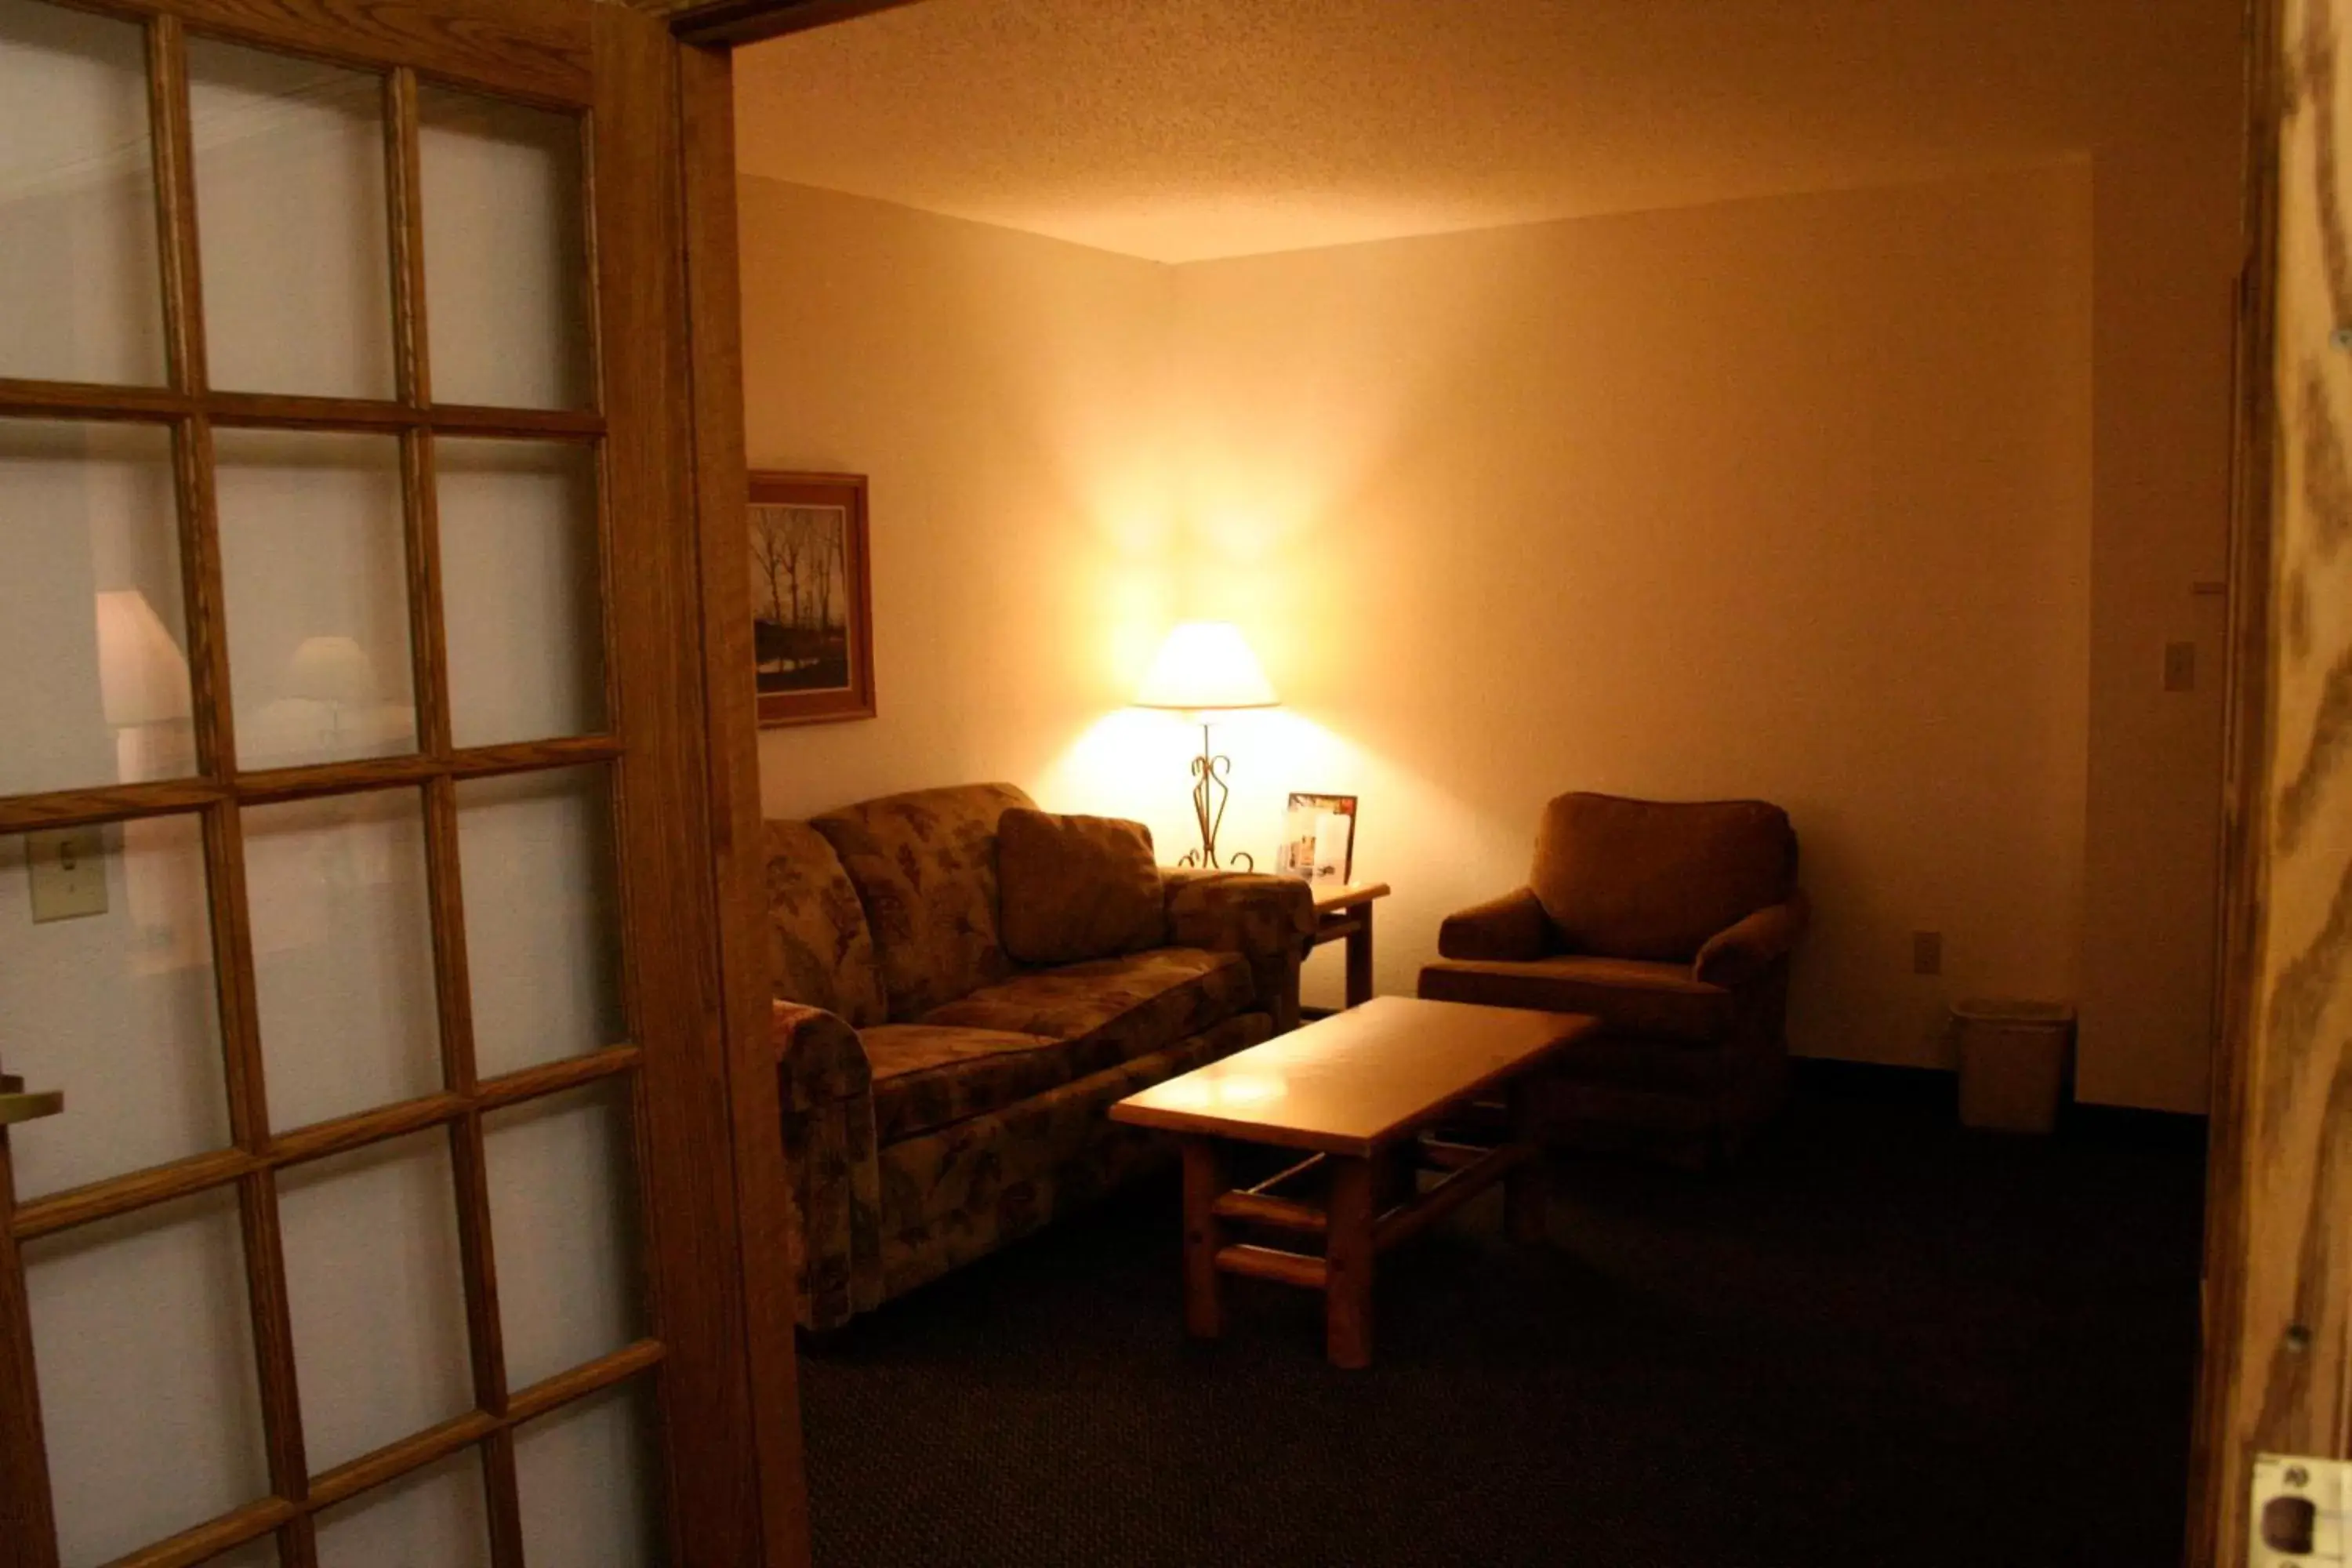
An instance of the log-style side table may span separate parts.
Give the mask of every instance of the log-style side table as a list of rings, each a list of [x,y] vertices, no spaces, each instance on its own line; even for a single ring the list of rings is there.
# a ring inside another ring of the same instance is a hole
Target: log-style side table
[[[1391,893],[1387,882],[1337,885],[1316,889],[1315,903],[1317,926],[1308,944],[1310,949],[1333,941],[1345,940],[1345,1005],[1351,1009],[1370,1000],[1373,993],[1373,902]]]
[[[1599,1026],[1591,1016],[1383,996],[1151,1087],[1110,1107],[1112,1121],[1177,1133],[1182,1153],[1186,1324],[1193,1336],[1212,1339],[1223,1331],[1222,1275],[1241,1274],[1318,1290],[1326,1296],[1327,1356],[1337,1367],[1362,1368],[1371,1358],[1374,1260],[1499,1179],[1506,1183],[1507,1222],[1515,1237],[1534,1242],[1544,1236],[1544,1173],[1530,1087],[1538,1069]],[[1509,1102],[1509,1130],[1501,1144],[1479,1147],[1434,1136],[1447,1114],[1492,1093]],[[1278,1174],[1246,1188],[1228,1189],[1221,1143],[1231,1141],[1294,1150],[1307,1156]],[[1231,1230],[1250,1226],[1322,1240],[1320,1254],[1228,1239]],[[1420,1166],[1447,1173],[1425,1193],[1410,1176]],[[1321,1189],[1320,1205],[1288,1194],[1302,1184]]]

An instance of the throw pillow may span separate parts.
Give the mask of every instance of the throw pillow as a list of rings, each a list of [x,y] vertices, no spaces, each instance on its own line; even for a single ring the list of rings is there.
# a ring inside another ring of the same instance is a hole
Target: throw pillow
[[[1055,815],[1018,806],[1005,811],[997,828],[1001,941],[1006,954],[1029,966],[1057,965],[1140,951],[1165,941],[1164,895],[1149,830],[1139,824],[1114,818]]]

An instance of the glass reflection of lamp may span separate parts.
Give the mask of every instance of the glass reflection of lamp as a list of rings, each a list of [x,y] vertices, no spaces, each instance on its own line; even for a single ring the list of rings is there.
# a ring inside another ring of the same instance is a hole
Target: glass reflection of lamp
[[[118,780],[131,783],[181,776],[194,770],[184,724],[192,716],[190,673],[185,655],[143,593],[134,588],[97,593],[95,609],[99,668],[103,717],[117,731]]]
[[[1213,752],[1210,713],[1277,706],[1279,700],[1238,627],[1228,622],[1188,621],[1173,626],[1149,668],[1134,701],[1137,706],[1181,711],[1202,729],[1202,754],[1192,761],[1192,799],[1202,840],[1200,847],[1182,856],[1181,866],[1219,867],[1216,837],[1229,795],[1230,757]],[[1244,852],[1231,857],[1242,869],[1254,868],[1254,858]]]
[[[371,659],[356,640],[341,635],[307,637],[297,648],[289,666],[287,689],[293,697],[324,704],[329,709],[330,725],[326,740],[330,747],[340,748],[342,742],[342,717],[345,708],[373,704],[377,693],[376,675]]]

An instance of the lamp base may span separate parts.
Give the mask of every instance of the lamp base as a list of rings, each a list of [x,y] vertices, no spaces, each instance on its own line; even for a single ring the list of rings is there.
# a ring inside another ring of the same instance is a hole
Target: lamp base
[[[1200,847],[1186,852],[1177,863],[1181,868],[1222,868],[1215,842],[1230,792],[1227,778],[1232,767],[1230,756],[1213,753],[1209,724],[1203,721],[1202,753],[1192,761],[1191,770],[1194,782],[1192,795],[1201,837]],[[1232,855],[1233,868],[1247,871],[1255,869],[1254,858],[1245,851]]]

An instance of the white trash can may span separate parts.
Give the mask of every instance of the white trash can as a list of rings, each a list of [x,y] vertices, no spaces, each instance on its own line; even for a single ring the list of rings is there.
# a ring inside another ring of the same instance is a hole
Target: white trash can
[[[1960,1075],[1959,1118],[1969,1127],[2047,1133],[2054,1130],[2064,1090],[2074,1027],[2074,1009],[2068,1004],[2004,998],[1987,998],[1958,1001],[1951,1009]]]

